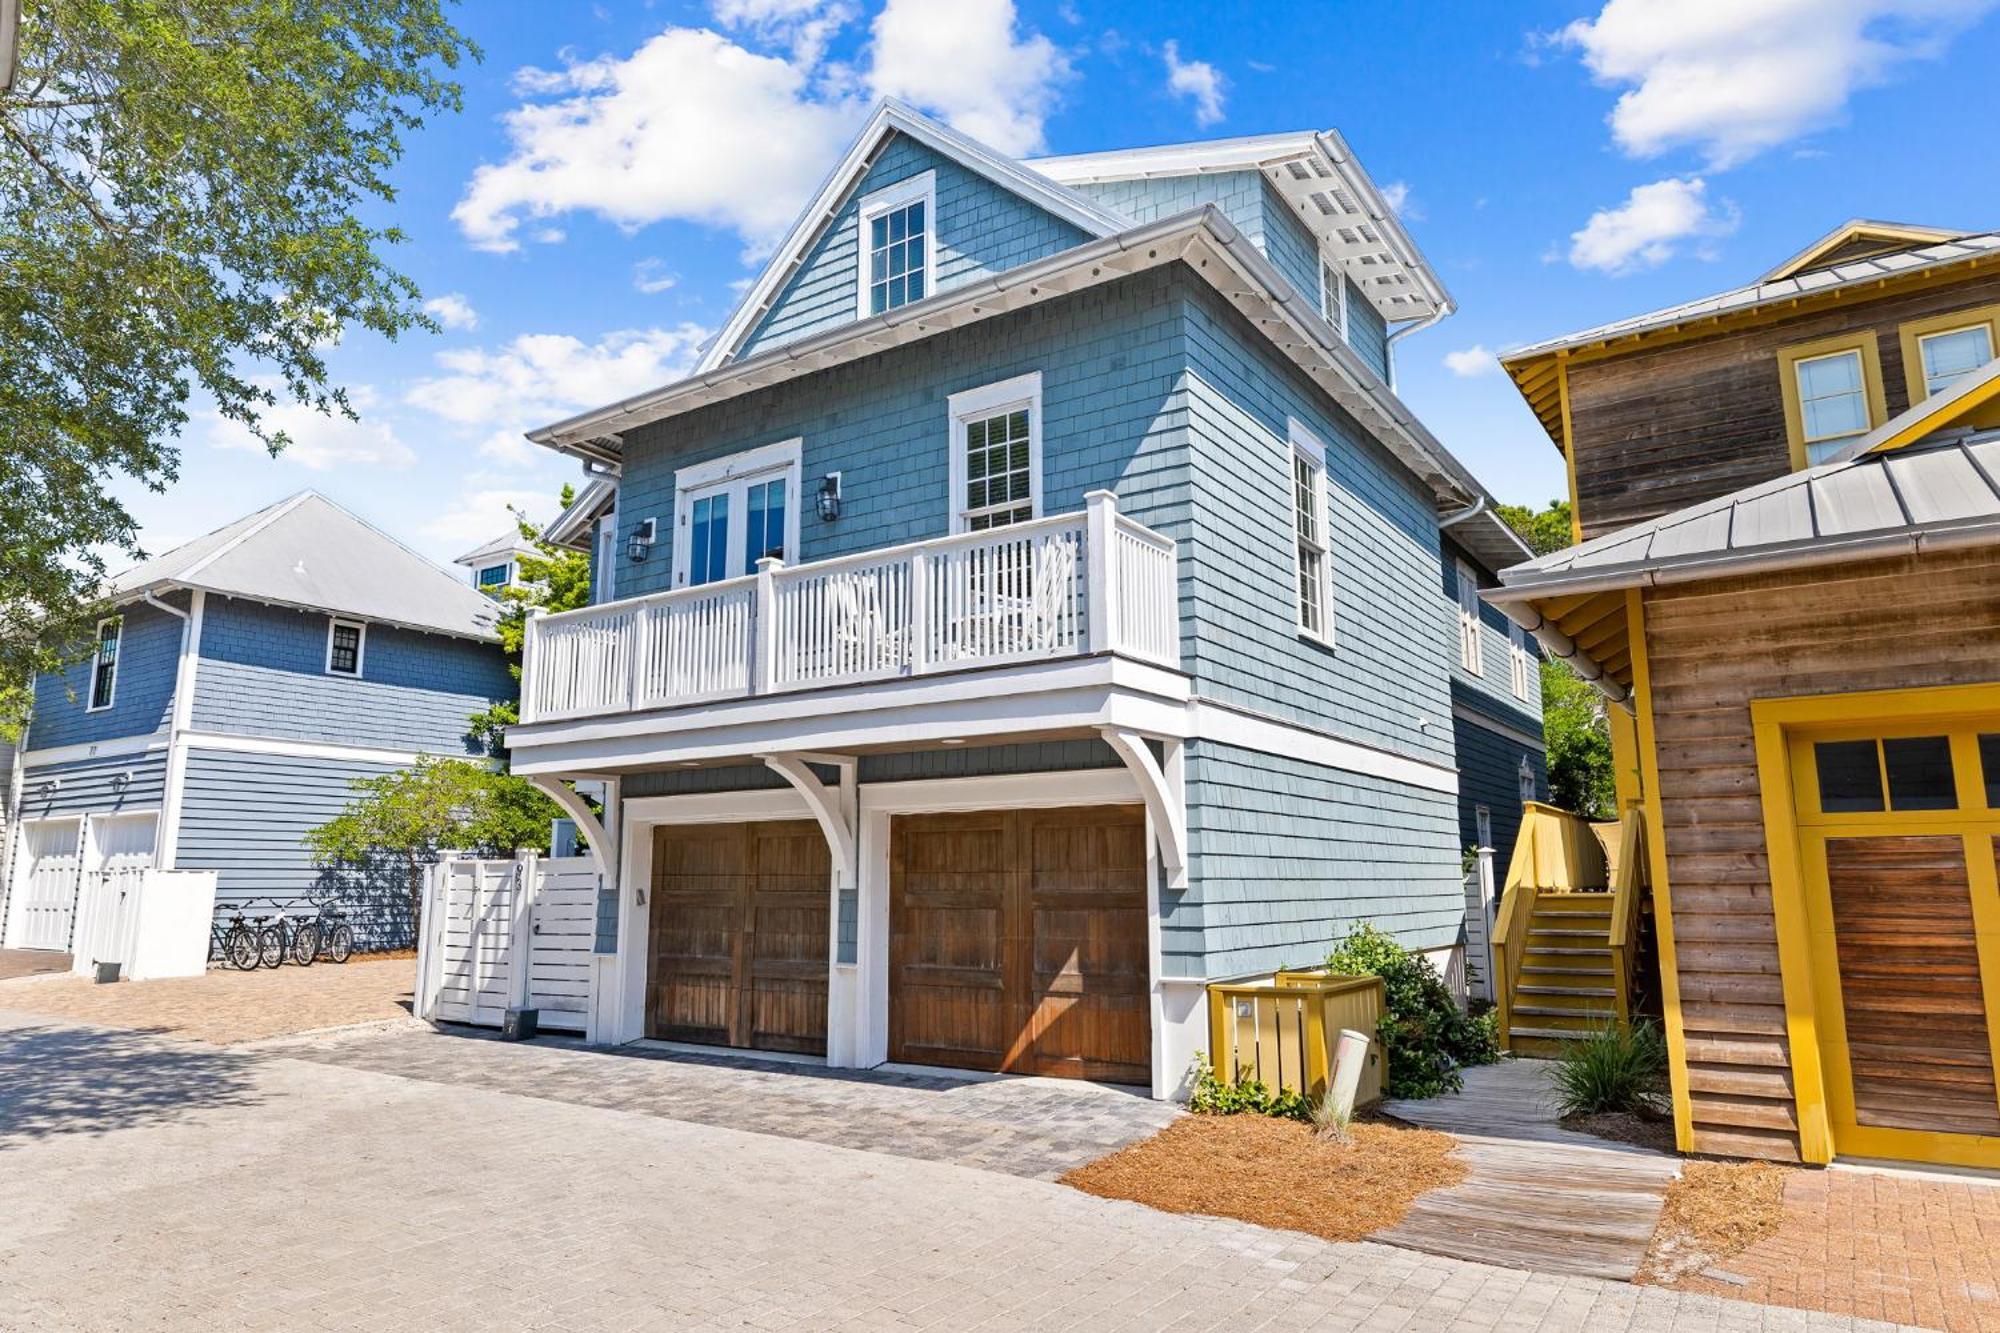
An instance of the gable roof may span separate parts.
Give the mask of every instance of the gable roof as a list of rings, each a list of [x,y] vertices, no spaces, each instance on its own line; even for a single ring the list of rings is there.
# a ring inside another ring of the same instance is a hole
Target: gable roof
[[[453,559],[454,564],[470,567],[490,562],[497,557],[509,557],[515,554],[535,554],[534,548],[521,538],[517,529],[509,530]]]
[[[137,565],[112,579],[111,596],[120,603],[173,588],[200,589],[224,595],[469,639],[496,640],[494,603],[460,579],[316,492],[308,489]]]
[[[1852,218],[1763,275],[1759,283],[1774,282],[1816,269],[1886,253],[1957,239],[1967,234],[1962,231]]]
[[[1454,301],[1389,204],[1336,130],[1292,132],[1027,160],[1024,165],[1053,180],[1074,184],[1251,170],[1263,174],[1330,255],[1341,260],[1376,310],[1388,321],[1441,317],[1455,309]]]
[[[1565,335],[1502,354],[1500,362],[1559,448],[1562,440],[1561,407],[1554,364],[1560,355],[1615,342],[1752,314],[1768,307],[1837,296],[1894,280],[1926,275],[1952,266],[2000,261],[2000,231],[1977,233],[1943,233],[1948,239],[1915,244],[1898,250],[1846,259],[1825,268],[1804,267],[1783,277],[1768,277],[1724,292]],[[1805,262],[1830,236],[1772,272]]]
[[[1092,237],[1104,237],[1130,226],[1130,221],[1045,176],[1024,169],[1018,163],[892,98],[879,102],[869,120],[822,183],[778,249],[699,360],[695,373],[707,372],[733,359],[868,169],[881,146],[893,133],[905,134],[1073,224]]]
[[[1501,572],[1502,586],[1487,597],[1502,604],[1842,560],[1867,558],[1949,546],[2000,543],[2000,429],[1931,440],[1899,451],[1870,453],[1793,473],[1641,523]]]

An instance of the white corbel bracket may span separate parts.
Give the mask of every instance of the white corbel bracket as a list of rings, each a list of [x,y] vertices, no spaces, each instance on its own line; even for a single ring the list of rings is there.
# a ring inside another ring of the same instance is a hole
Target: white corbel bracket
[[[858,860],[851,801],[843,799],[843,789],[851,788],[854,759],[814,755],[785,754],[760,756],[768,768],[785,779],[804,800],[827,840],[837,884],[851,887]],[[842,789],[829,789],[811,769],[808,761],[832,764],[842,768]]]
[[[607,885],[615,883],[614,854],[604,827],[583,798],[560,780],[549,776],[528,776],[526,780],[550,797],[577,825],[585,837],[591,857],[599,874]]]
[[[1137,732],[1123,728],[1105,726],[1098,729],[1105,741],[1116,752],[1136,781],[1154,828],[1166,884],[1169,889],[1184,889],[1187,885],[1187,833],[1184,807],[1179,793],[1169,781],[1145,738]]]

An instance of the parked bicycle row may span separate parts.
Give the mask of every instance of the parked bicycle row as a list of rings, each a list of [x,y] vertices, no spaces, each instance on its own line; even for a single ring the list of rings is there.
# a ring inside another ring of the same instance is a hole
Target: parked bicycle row
[[[334,904],[310,898],[279,899],[274,897],[218,904],[212,926],[210,960],[245,971],[261,967],[277,968],[288,961],[306,967],[322,958],[335,963],[346,963],[354,951],[353,933],[342,910]],[[269,911],[258,912],[258,903],[268,904]]]

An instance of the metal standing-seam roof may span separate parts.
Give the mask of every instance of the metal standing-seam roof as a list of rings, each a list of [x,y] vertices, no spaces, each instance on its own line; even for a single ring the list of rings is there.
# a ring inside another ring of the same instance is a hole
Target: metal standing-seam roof
[[[308,489],[135,566],[112,579],[111,597],[122,602],[172,588],[193,588],[283,606],[342,614],[369,621],[476,640],[496,640],[497,607],[461,579],[314,491]]]
[[[1496,603],[1519,603],[1550,597],[2000,541],[2000,430],[1990,429],[1935,439],[1890,452],[1872,453],[1811,468],[1671,513],[1503,571],[1502,585],[1486,595]]]

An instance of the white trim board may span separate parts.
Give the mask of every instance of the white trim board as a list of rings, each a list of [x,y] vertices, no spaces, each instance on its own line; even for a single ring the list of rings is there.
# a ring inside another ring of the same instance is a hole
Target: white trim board
[[[879,217],[918,202],[925,203],[925,223],[922,268],[923,293],[927,294],[936,287],[938,220],[936,201],[936,173],[933,168],[873,191],[859,200],[857,210],[855,318],[862,319],[871,315],[872,265],[871,224]]]
[[[1043,427],[1042,374],[1039,369],[1001,381],[965,389],[946,396],[949,423],[948,458],[950,531],[955,534],[971,530],[964,501],[969,483],[965,429],[973,420],[1023,407],[1028,411],[1029,442],[1030,521],[1043,517],[1042,455]],[[990,502],[982,510],[997,508]]]
[[[1464,705],[1454,703],[1451,709],[1454,717],[1525,746],[1546,754],[1546,738],[1532,736],[1528,733]]]
[[[1456,794],[1459,784],[1456,770],[1434,762],[1396,754],[1199,698],[1188,703],[1189,739],[1219,743],[1310,763],[1318,766],[1370,776],[1443,793]]]
[[[171,727],[164,728],[139,736],[115,738],[18,752],[22,767],[28,769],[75,763],[92,759],[130,756],[166,749],[171,741]]]
[[[400,767],[412,766],[423,755],[419,752],[334,743],[305,741],[221,733],[187,731],[181,739],[189,749],[291,757],[333,759]],[[477,758],[472,756],[446,755],[447,758]]]

